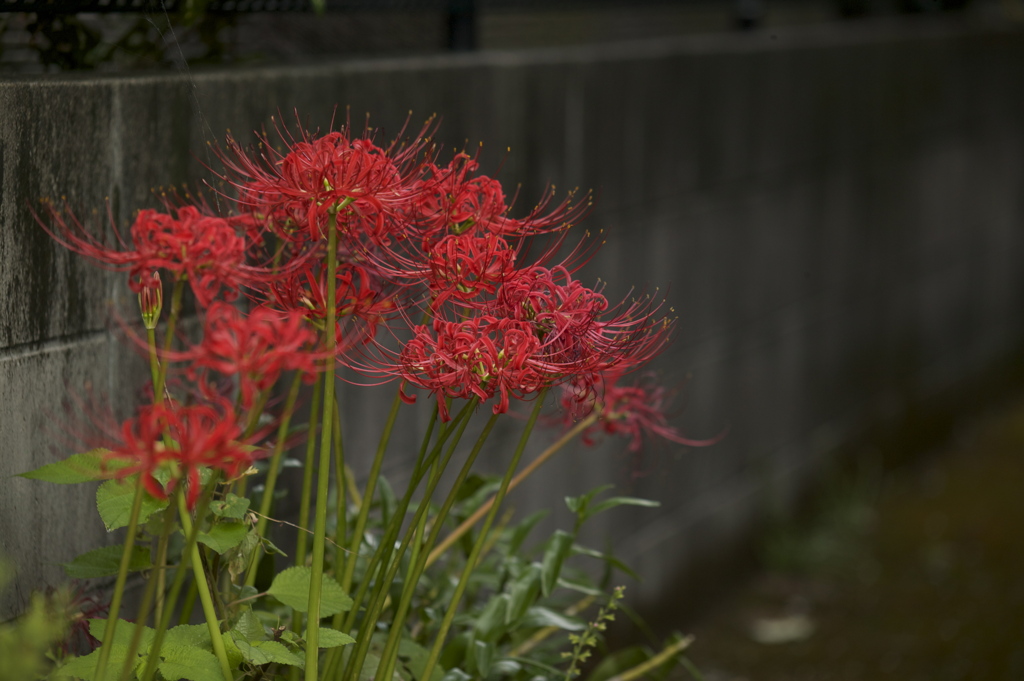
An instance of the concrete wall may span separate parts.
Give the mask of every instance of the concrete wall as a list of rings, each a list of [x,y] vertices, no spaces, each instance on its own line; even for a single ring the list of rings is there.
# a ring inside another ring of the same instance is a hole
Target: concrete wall
[[[336,103],[394,132],[411,109],[417,121],[436,111],[444,117],[441,138],[459,146],[484,141],[483,163],[510,187],[521,181],[524,204],[539,196],[545,183],[596,189],[599,202],[586,224],[609,240],[587,271],[606,280],[610,297],[626,295],[631,285],[670,285],[669,300],[679,317],[678,341],[658,362],[671,384],[687,381],[677,423],[697,438],[730,427],[726,441],[698,451],[658,444],[640,464],[622,455],[624,442],[568,452],[511,503],[560,505],[562,497],[611,480],[630,492],[663,500],[661,510],[626,510],[605,527],[647,580],[630,597],[648,605],[688,580],[688,567],[728,549],[769,509],[788,505],[801,485],[826,463],[834,446],[869,422],[980,373],[1018,351],[1024,334],[1024,34],[996,27],[930,26],[876,30],[864,25],[752,36],[701,37],[584,48],[334,63],[308,67],[0,82],[0,444],[0,552],[18,564],[17,586],[0,597],[0,615],[23,605],[29,590],[60,579],[57,563],[107,539],[90,506],[89,492],[6,477],[65,455],[69,438],[86,420],[64,406],[67,391],[94,412],[126,413],[143,367],[117,340],[117,311],[135,315],[123,282],[54,247],[30,215],[30,204],[41,197],[65,197],[80,214],[104,210],[104,196],[119,223],[153,200],[151,188],[202,178],[210,140],[267,124],[270,115],[295,109],[325,127]],[[364,471],[390,390],[370,398],[346,394],[350,458]],[[400,432],[391,467],[396,472],[415,437],[414,424]],[[491,456],[501,458],[519,428],[515,421],[500,432]]]

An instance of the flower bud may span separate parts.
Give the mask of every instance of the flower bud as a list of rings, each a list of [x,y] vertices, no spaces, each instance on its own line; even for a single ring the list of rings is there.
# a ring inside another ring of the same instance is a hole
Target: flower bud
[[[153,271],[144,284],[138,296],[142,320],[146,329],[151,330],[156,329],[162,310],[162,284],[159,272]]]

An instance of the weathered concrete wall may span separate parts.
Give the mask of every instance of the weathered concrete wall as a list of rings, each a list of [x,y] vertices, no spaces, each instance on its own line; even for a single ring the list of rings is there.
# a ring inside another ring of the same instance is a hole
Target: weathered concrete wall
[[[871,420],[972,376],[1017,351],[1024,337],[1024,90],[1024,34],[1000,29],[932,26],[916,30],[815,29],[771,36],[702,37],[614,46],[339,63],[308,67],[82,79],[64,78],[0,83],[0,443],[0,553],[15,561],[21,573],[16,588],[0,597],[0,615],[20,606],[31,588],[60,579],[58,563],[106,539],[85,492],[6,477],[62,456],[70,428],[63,404],[65,390],[124,414],[141,367],[114,337],[116,310],[133,310],[122,282],[55,248],[33,220],[28,204],[41,197],[61,197],[80,212],[103,211],[106,196],[118,221],[154,201],[150,189],[201,178],[207,141],[267,124],[271,115],[295,109],[325,127],[336,103],[394,132],[411,109],[416,121],[434,112],[444,115],[441,138],[459,146],[484,141],[484,168],[493,171],[511,149],[499,176],[531,202],[547,183],[596,189],[599,201],[586,225],[609,240],[587,271],[606,280],[611,297],[626,295],[630,285],[670,285],[669,299],[680,319],[677,343],[658,361],[671,383],[686,380],[686,408],[675,421],[697,438],[730,426],[727,440],[707,450],[657,446],[635,481],[622,443],[568,452],[512,503],[560,505],[562,497],[613,479],[633,493],[663,500],[662,509],[625,511],[611,525],[619,548],[647,579],[632,595],[650,603],[679,584],[696,559],[724,550],[767,510],[790,502],[799,486],[826,462],[832,447]],[[346,394],[350,456],[362,467],[391,391],[382,391],[379,400]],[[416,429],[407,426],[394,446],[396,471]],[[517,437],[515,422],[499,434],[495,458]]]

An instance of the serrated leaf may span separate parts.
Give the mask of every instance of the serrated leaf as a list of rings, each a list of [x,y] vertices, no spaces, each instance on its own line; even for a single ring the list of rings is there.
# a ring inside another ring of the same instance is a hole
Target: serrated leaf
[[[99,486],[96,493],[96,499],[97,509],[108,532],[128,525],[130,520],[136,485],[136,475],[122,480],[108,480]],[[167,507],[167,501],[153,498],[149,493],[144,491],[138,522],[143,523],[153,514]]]
[[[318,647],[322,649],[344,646],[355,642],[355,639],[349,635],[335,629],[326,627],[318,627]]]
[[[237,520],[242,520],[249,508],[251,502],[248,498],[238,496],[232,493],[228,493],[223,500],[211,501],[210,508],[214,515],[225,518]]]
[[[273,663],[288,665],[303,668],[305,662],[303,658],[290,651],[286,645],[276,641],[257,641],[251,643],[243,639],[235,638],[235,642],[244,659],[250,663],[258,666]]]
[[[199,647],[203,647],[212,651],[212,646],[208,626],[205,624],[199,624],[193,625],[186,624],[182,625],[178,625],[165,631],[164,646]]]
[[[245,523],[226,522],[213,524],[209,532],[198,532],[197,541],[209,547],[220,555],[240,544],[245,539],[249,529]]]
[[[36,469],[17,475],[20,477],[60,484],[73,484],[104,479],[109,477],[114,472],[128,464],[115,460],[108,461],[104,467],[104,459],[111,451],[107,449],[99,448],[84,452],[75,454],[61,461],[44,465]]]
[[[522,625],[529,628],[555,627],[567,631],[580,631],[585,629],[585,623],[581,620],[577,618],[568,616],[540,606],[534,606],[528,610],[522,621]]]
[[[245,640],[251,642],[266,639],[266,631],[262,623],[256,615],[252,612],[251,608],[247,608],[238,619],[232,629],[232,636],[236,638],[240,637]]]
[[[309,567],[297,566],[281,571],[274,579],[267,593],[273,596],[284,604],[300,612],[308,612],[309,589],[312,579],[312,572]],[[352,599],[346,595],[339,584],[331,577],[324,575],[322,579],[321,596],[321,616],[328,616],[348,610],[352,605]]]
[[[134,634],[136,623],[118,620],[114,633],[113,643],[128,646]],[[104,641],[108,619],[89,619],[89,632],[92,637],[100,641]],[[149,627],[144,627],[139,650],[145,650],[151,644],[155,634],[155,630]]]
[[[541,572],[541,586],[544,596],[549,596],[556,583],[561,571],[563,563],[571,551],[574,539],[573,535],[558,529],[548,542],[542,561]]]
[[[89,579],[113,575],[118,573],[123,550],[121,545],[104,547],[90,551],[77,557],[71,561],[62,565],[67,575],[74,579]],[[149,548],[133,545],[128,571],[139,571],[147,568],[151,565]]]
[[[108,664],[102,680],[95,674],[100,652],[99,648],[85,656],[72,658],[59,668],[53,672],[51,678],[60,681],[74,679],[82,681],[118,681],[121,669],[126,658],[129,646],[122,644],[114,644],[111,648]]]
[[[225,681],[218,661],[214,654],[201,648],[180,646],[172,646],[164,644],[159,652],[162,661],[157,666],[161,675],[167,679],[186,679],[190,681]]]

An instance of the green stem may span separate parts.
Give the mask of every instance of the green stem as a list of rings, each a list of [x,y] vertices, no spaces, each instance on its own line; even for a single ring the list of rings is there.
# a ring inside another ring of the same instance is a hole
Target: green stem
[[[428,461],[420,460],[416,468],[416,474],[410,482],[403,503],[398,507],[380,546],[393,550],[396,538],[404,520],[412,492],[429,467],[433,467],[424,495],[393,558],[386,552],[381,561],[382,578],[376,581],[375,588],[357,636],[357,647],[346,668],[345,678],[354,678],[361,674],[362,667],[391,585],[394,581],[402,559],[420,522],[427,514],[430,499],[470,420],[464,417],[458,427],[455,437],[451,439],[444,457],[436,467],[438,448],[436,444]],[[488,434],[493,426],[492,418],[485,429]],[[371,579],[365,578],[362,584],[369,584]],[[359,604],[361,600],[354,600],[355,605]]]
[[[435,460],[449,438],[468,418],[477,401],[473,399],[469,401],[451,421],[443,426],[429,455],[426,454],[436,420],[436,411],[424,438],[404,496],[400,506],[386,528],[383,536],[377,543],[377,547],[367,562],[364,573],[353,596],[353,605],[343,623],[341,613],[335,616],[332,627],[345,631],[351,631],[355,626],[355,621],[361,609],[363,600],[373,581],[373,576],[380,565],[382,574],[388,564],[387,559],[393,549],[395,538],[401,528],[405,512],[412,493],[418,485],[428,465]],[[339,647],[329,651],[327,658],[328,662],[326,678],[332,678],[337,675],[343,652]],[[349,656],[349,668],[353,665],[353,656]],[[363,629],[368,620],[364,617]]]
[[[154,389],[154,402],[160,402],[157,398],[158,394],[155,389],[159,381],[160,373],[160,367],[158,357],[156,342],[156,333],[155,329],[147,329],[147,342],[149,353],[149,357],[151,377]]]
[[[351,586],[360,545],[367,521],[375,487],[398,412],[402,402],[400,389],[396,393],[371,468],[353,533],[341,582],[343,590],[348,593]]]
[[[169,626],[175,605],[190,569],[192,552],[196,545],[198,535],[199,525],[194,523],[190,532],[185,533],[186,541],[182,553],[181,562],[176,571],[174,580],[162,616],[157,624],[153,639],[149,651],[159,651],[162,645],[164,635]],[[147,660],[147,665],[140,679],[144,681],[152,681],[160,658],[159,654],[149,654]],[[194,602],[193,593],[197,593],[196,583],[193,579],[190,588],[190,593],[183,606],[179,624],[186,624]],[[204,493],[197,507],[197,515],[204,516],[216,482],[212,482]],[[180,485],[177,494],[181,497]],[[179,503],[171,504],[180,508]]]
[[[335,371],[335,361],[337,314],[336,306],[337,286],[337,220],[335,212],[331,212],[328,221],[327,272],[327,290],[325,338],[326,366],[325,365],[322,421],[312,553],[311,578],[308,600],[307,632],[305,656],[305,681],[315,681],[318,677],[319,652],[318,643],[320,607],[325,550],[327,503],[331,457]]]
[[[165,565],[167,554],[168,540],[172,530],[175,508],[173,503],[169,503],[164,512],[163,528],[158,541],[157,558],[155,565],[158,575],[150,577],[147,581],[146,589],[135,621],[134,629],[120,677],[121,681],[128,681],[134,668],[134,661],[141,642],[145,624],[148,619],[150,610],[156,599],[158,608],[162,607]],[[155,619],[159,621],[162,615],[162,611],[158,609]],[[158,589],[160,598],[157,600]]]
[[[334,542],[335,549],[334,572],[336,578],[345,560],[344,548],[346,541],[347,520],[346,515],[347,511],[346,486],[346,468],[341,424],[340,403],[336,394],[335,398],[334,423],[335,481],[336,497],[336,511],[335,520],[336,524]]]
[[[270,514],[276,485],[280,470],[280,463],[283,455],[285,443],[301,385],[301,372],[296,372],[288,395],[279,427],[274,452],[270,460],[259,512],[256,529],[259,538],[265,535]],[[255,549],[246,576],[245,585],[254,586],[258,566],[262,555],[261,544],[258,544]]]
[[[189,554],[199,597],[211,639],[213,650],[218,659],[225,681],[232,681],[233,675],[226,654],[226,650],[221,633],[219,620],[217,616],[208,582],[203,567],[198,545],[193,543]],[[194,527],[183,497],[178,498],[179,515],[184,533],[189,536],[193,531]]]
[[[692,636],[687,636],[666,647],[660,652],[644,662],[621,673],[611,677],[608,681],[632,681],[663,665],[691,645],[694,639]]]
[[[300,503],[298,524],[300,529],[297,539],[295,566],[305,566],[307,554],[310,503],[312,496],[312,485],[314,469],[314,462],[316,442],[312,435],[316,432],[318,425],[320,401],[323,384],[318,381],[314,385],[310,408],[310,415],[307,432],[308,432],[307,445],[303,473],[303,479]]]
[[[185,280],[183,276],[176,280],[173,288],[170,312],[164,342],[164,351],[168,352],[173,341],[174,333],[181,309]],[[159,375],[154,387],[154,401],[159,403],[162,399],[167,374],[168,362],[164,362],[160,367]]]
[[[417,586],[426,566],[426,558],[431,546],[436,541],[445,520],[458,495],[460,488],[469,474],[477,456],[482,448],[496,422],[498,415],[492,414],[463,465],[437,515],[433,518],[431,531],[425,543],[417,543],[414,554],[410,561],[410,566],[391,625],[391,629],[383,652],[375,681],[392,678],[397,659],[397,653],[409,608]],[[426,520],[425,513],[421,522]]]
[[[579,422],[526,466],[511,482],[508,489],[509,492],[514,489],[581,432],[598,420],[599,415],[596,409],[592,414]],[[429,567],[453,544],[474,526],[490,509],[495,502],[494,496],[489,501],[480,506],[440,543],[431,552],[425,564]]]
[[[429,656],[420,677],[422,679],[430,679],[439,658],[445,639],[453,621],[461,599],[468,585],[470,576],[476,566],[494,519],[503,501],[516,468],[538,418],[547,391],[543,389],[537,397],[534,407],[495,497],[495,501],[485,519],[479,535],[473,546],[442,622]]]
[[[136,476],[136,487],[120,563],[103,638],[94,678],[105,679],[106,669],[113,644],[115,631],[119,618],[125,585],[133,552],[141,507],[145,492],[141,476]]]

